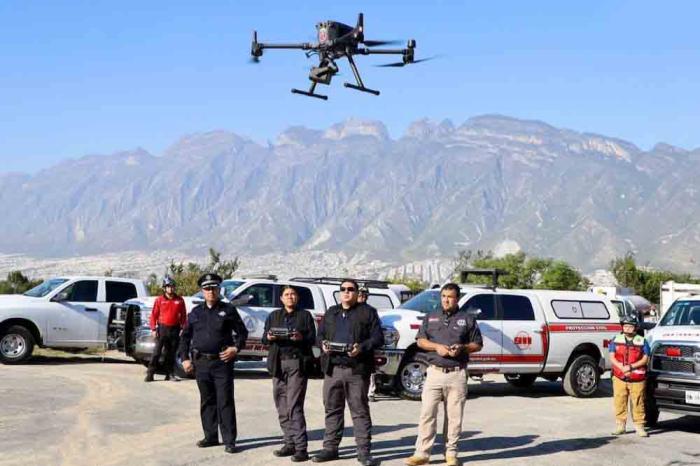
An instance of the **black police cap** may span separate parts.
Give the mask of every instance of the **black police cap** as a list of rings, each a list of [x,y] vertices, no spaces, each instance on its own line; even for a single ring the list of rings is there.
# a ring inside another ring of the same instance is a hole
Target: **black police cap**
[[[214,273],[208,273],[201,276],[198,280],[198,286],[201,288],[208,286],[218,286],[223,282],[222,278],[218,274]]]

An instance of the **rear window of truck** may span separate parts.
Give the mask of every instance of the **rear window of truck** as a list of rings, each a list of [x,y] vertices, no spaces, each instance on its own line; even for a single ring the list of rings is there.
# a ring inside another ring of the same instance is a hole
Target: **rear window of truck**
[[[604,303],[599,301],[586,301],[564,300],[552,300],[551,305],[555,315],[561,319],[608,319],[610,315]]]

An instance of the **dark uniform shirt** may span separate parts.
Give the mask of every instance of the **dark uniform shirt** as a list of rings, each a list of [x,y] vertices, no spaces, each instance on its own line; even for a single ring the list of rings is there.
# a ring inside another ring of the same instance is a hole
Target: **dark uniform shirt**
[[[182,335],[180,347],[180,353],[183,360],[190,359],[189,353],[191,349],[196,350],[202,353],[216,354],[222,351],[225,347],[234,346],[241,350],[245,347],[248,332],[236,308],[228,303],[218,301],[211,309],[204,303],[197,306],[190,312],[187,324]]]
[[[432,342],[446,345],[475,343],[482,345],[482,336],[475,319],[464,310],[459,310],[449,315],[441,309],[427,314],[415,339],[426,339]],[[442,357],[436,352],[428,352],[422,354],[423,359],[430,364],[442,367],[453,367],[465,365],[469,360],[469,354],[465,349],[456,357]]]
[[[343,310],[339,313],[335,323],[335,333],[333,342],[338,343],[344,343],[350,345],[354,343],[352,340],[352,335],[351,320],[348,313],[353,311],[351,310]],[[345,353],[334,353],[331,357],[331,362],[338,365],[353,366],[356,361]]]
[[[262,343],[268,345],[276,345],[281,356],[301,355],[306,349],[310,352],[316,338],[316,331],[313,317],[307,310],[296,308],[291,312],[286,312],[283,308],[274,311],[268,315],[266,320],[262,339]],[[280,314],[284,327],[289,330],[297,330],[302,336],[302,340],[297,341],[289,339],[276,340],[272,341],[267,339],[267,334],[271,327],[279,326],[272,323],[280,320]]]

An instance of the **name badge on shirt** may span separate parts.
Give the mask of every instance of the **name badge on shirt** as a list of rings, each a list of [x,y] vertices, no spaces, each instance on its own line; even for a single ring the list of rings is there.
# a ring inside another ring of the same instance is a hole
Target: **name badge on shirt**
[[[460,319],[457,321],[457,325],[462,327],[465,326],[466,326],[466,320],[464,319]]]

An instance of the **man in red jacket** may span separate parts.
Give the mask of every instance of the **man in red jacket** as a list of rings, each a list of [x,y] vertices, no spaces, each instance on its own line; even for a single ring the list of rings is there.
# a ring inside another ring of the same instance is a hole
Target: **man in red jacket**
[[[172,278],[166,276],[163,281],[163,295],[156,298],[150,318],[150,326],[152,334],[156,339],[154,350],[148,369],[145,382],[152,382],[157,368],[162,351],[165,350],[165,358],[164,367],[166,374],[165,380],[179,381],[179,378],[174,375],[175,358],[181,332],[186,322],[187,314],[184,300],[176,294],[175,288],[176,284]]]

